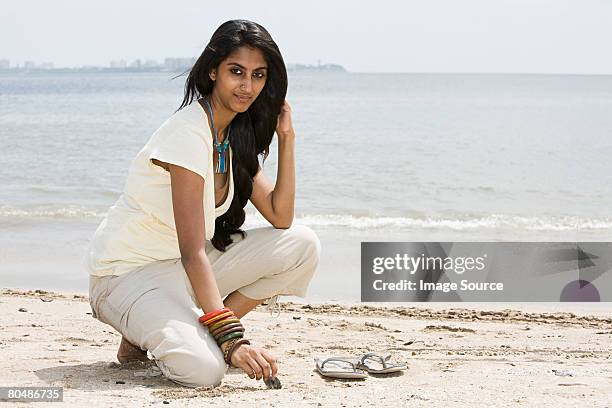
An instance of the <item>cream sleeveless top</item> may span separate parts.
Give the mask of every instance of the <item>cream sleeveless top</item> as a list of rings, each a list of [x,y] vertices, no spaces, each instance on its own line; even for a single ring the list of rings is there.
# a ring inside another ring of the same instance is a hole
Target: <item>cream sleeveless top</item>
[[[229,191],[226,199],[219,208],[215,208],[213,160],[213,141],[206,113],[198,101],[194,102],[175,113],[163,123],[131,162],[123,191],[98,227],[93,236],[83,262],[90,274],[96,276],[119,275],[154,261],[181,258],[172,204],[170,173],[150,160],[155,159],[180,166],[199,174],[205,181],[203,199],[206,241],[213,238],[215,230],[215,219],[225,213],[230,206],[234,193],[232,169],[232,151],[230,147],[228,165]]]

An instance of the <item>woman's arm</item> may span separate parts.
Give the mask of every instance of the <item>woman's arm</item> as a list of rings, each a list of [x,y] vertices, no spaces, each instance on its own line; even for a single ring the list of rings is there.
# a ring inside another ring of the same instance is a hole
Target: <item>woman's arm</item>
[[[279,116],[276,132],[278,136],[278,163],[276,183],[274,187],[266,178],[263,172],[260,168],[253,181],[253,189],[250,200],[260,213],[276,228],[289,228],[293,222],[294,214],[295,190],[295,133],[293,129],[291,118],[291,110],[286,100]]]
[[[205,228],[203,202],[204,180],[201,176],[185,168],[167,163],[171,179],[172,199],[175,223],[177,232],[181,260],[192,286],[197,300],[204,313],[219,309],[224,307],[211,266],[205,251]]]
[[[181,256],[181,260],[193,288],[196,299],[204,313],[220,309],[224,307],[211,265],[205,251],[205,227],[203,203],[203,197],[205,181],[201,176],[187,169],[166,162],[170,172],[173,209]],[[247,345],[240,345],[231,356],[231,361],[234,366],[239,367],[250,377],[259,379],[271,375],[276,375],[277,367],[275,359],[264,350]],[[224,352],[230,341],[225,341],[220,347]]]
[[[277,178],[275,186],[266,178],[261,167],[253,180],[253,188],[250,200],[258,211],[276,228],[289,228],[292,223],[294,215],[295,185],[294,139],[281,141],[279,137],[279,160],[277,172]]]

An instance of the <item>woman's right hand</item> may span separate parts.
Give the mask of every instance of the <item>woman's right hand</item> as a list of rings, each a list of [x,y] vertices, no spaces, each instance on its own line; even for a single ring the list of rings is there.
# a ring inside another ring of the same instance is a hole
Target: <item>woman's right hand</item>
[[[235,349],[231,357],[231,362],[233,366],[240,368],[251,378],[259,380],[263,378],[267,378],[271,376],[276,377],[278,366],[276,361],[266,350],[246,344],[242,344]]]

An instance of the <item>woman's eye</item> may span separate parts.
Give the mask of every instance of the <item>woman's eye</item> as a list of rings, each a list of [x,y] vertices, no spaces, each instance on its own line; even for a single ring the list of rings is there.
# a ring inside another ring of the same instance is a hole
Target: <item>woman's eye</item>
[[[242,75],[242,70],[237,68],[233,68],[229,70],[234,74],[238,75]],[[264,78],[265,74],[263,73],[254,73],[253,76],[259,79]]]

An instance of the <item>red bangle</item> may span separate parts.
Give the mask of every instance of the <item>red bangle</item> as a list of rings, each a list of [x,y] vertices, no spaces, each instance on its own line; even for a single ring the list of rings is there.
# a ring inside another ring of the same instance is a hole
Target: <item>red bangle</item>
[[[200,323],[204,323],[204,321],[209,319],[215,316],[225,312],[230,311],[230,309],[226,307],[219,309],[205,314],[199,318]]]
[[[209,319],[204,321],[204,324],[208,326],[212,324],[213,323],[229,318],[235,317],[235,315],[232,311],[228,311],[220,314]]]

